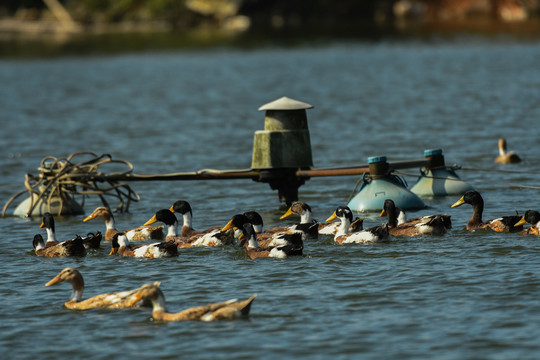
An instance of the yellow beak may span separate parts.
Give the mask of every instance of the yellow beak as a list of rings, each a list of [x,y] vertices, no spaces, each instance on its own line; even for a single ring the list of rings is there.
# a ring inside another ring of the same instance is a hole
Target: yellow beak
[[[379,217],[382,217],[387,215],[386,211],[384,210],[386,209],[383,209],[380,214]]]
[[[335,210],[332,215],[327,219],[326,218],[326,222],[329,222],[334,220],[338,218],[337,217]]]
[[[58,283],[62,281],[59,276],[57,276],[45,284],[46,287],[57,284]]]
[[[464,198],[464,196],[462,196],[458,201],[451,206],[453,208],[457,207],[465,203]]]
[[[147,221],[144,225],[145,226],[152,224],[158,221],[156,217],[156,216],[155,214],[152,218]]]
[[[40,228],[44,228],[45,226],[44,222],[42,222],[40,226]]]
[[[294,214],[292,211],[292,207],[288,209],[287,212],[280,217],[280,220],[282,220]]]
[[[223,232],[228,230],[234,227],[232,219],[220,230]]]
[[[175,213],[174,208],[174,206],[172,206],[168,209],[173,213]]]
[[[524,216],[513,226],[516,227],[520,226],[526,223],[525,217]]]
[[[115,255],[116,254],[116,250],[113,248],[112,248],[109,254],[110,255]]]
[[[83,222],[86,222],[90,220],[94,219],[94,215],[92,214],[91,214],[88,216],[84,219],[83,218]]]

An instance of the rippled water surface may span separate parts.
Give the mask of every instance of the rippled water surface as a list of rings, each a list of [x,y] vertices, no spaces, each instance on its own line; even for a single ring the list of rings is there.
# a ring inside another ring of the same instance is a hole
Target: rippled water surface
[[[284,49],[268,48],[246,51],[226,49],[81,58],[69,57],[41,60],[0,61],[0,104],[1,134],[0,199],[3,204],[23,187],[24,173],[36,174],[41,159],[48,155],[62,157],[81,150],[131,161],[137,173],[166,173],[206,168],[231,169],[250,167],[254,131],[264,128],[264,114],[257,108],[284,95],[315,105],[307,112],[315,167],[364,164],[369,156],[386,155],[390,161],[422,158],[424,149],[443,148],[446,163],[462,165],[459,175],[482,193],[486,204],[484,219],[538,208],[540,89],[540,44],[466,39],[451,42],[353,43]],[[12,358],[117,358],[131,356],[151,358],[262,358],[537,359],[540,355],[540,300],[539,242],[535,237],[463,230],[473,210],[468,206],[449,208],[458,197],[424,199],[430,208],[410,214],[447,213],[452,215],[454,229],[442,237],[398,238],[387,244],[337,246],[329,236],[305,243],[304,258],[249,260],[240,248],[231,247],[185,249],[176,259],[135,259],[108,256],[109,245],[81,259],[42,258],[31,255],[33,234],[42,233],[38,220],[9,217],[1,220],[0,281],[0,348]],[[285,209],[268,185],[246,180],[219,181],[145,182],[130,183],[142,200],[131,205],[129,214],[116,214],[118,228],[135,227],[145,222],[155,211],[183,198],[193,204],[195,229],[225,224],[233,214],[256,208],[269,226],[284,223],[278,219]],[[43,285],[66,266],[78,267],[87,282],[83,297],[137,287],[146,282],[160,281],[170,311],[178,311],[186,307],[259,293],[248,320],[213,323],[153,323],[149,309],[71,311],[62,307],[72,291],[68,283],[48,288]],[[300,198],[312,206],[315,216],[322,221],[347,200],[358,179],[349,177],[313,178],[300,188]],[[82,222],[82,216],[56,220],[59,239],[104,229],[103,222]],[[497,139],[503,135],[525,161],[518,165],[495,165]],[[91,196],[84,206],[88,215],[101,201]],[[365,227],[381,223],[376,214],[366,214]],[[404,175],[410,186],[417,179]],[[417,168],[403,172],[417,175]]]

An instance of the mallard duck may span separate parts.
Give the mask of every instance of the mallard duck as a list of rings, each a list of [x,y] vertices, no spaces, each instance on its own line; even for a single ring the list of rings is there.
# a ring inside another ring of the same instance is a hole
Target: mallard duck
[[[177,234],[178,222],[173,212],[168,209],[161,209],[152,218],[144,224],[147,225],[154,223],[158,221],[163,222],[167,228],[167,233],[166,240],[175,242],[179,248],[182,248],[196,246],[218,246],[228,244],[233,241],[233,235],[232,231],[228,232],[222,232],[219,228],[212,232],[195,235],[188,237],[178,236]]]
[[[40,234],[36,234],[33,240],[33,244],[34,250],[37,256],[52,257],[59,257],[82,256],[86,256],[86,249],[83,243],[83,239],[79,236],[72,239],[61,242],[54,245],[46,246],[43,238]]]
[[[471,205],[473,209],[473,214],[466,227],[468,230],[472,231],[478,228],[482,229],[489,228],[498,232],[509,232],[520,231],[523,229],[522,225],[518,226],[514,225],[521,220],[521,216],[517,215],[504,216],[502,217],[487,221],[483,221],[482,218],[484,206],[484,202],[482,197],[478,191],[467,191],[460,199],[451,206],[453,208],[460,206],[466,203]]]
[[[522,233],[523,234],[540,235],[539,226],[540,228],[540,213],[536,210],[527,210],[524,215],[513,227],[523,226],[526,222],[532,225],[528,228],[523,230]]]
[[[47,247],[58,244],[60,242],[56,240],[55,227],[55,223],[54,218],[51,213],[47,212],[43,214],[42,221],[40,228],[45,228],[47,235],[47,239],[44,246]]]
[[[311,207],[306,203],[302,201],[295,201],[290,207],[285,214],[284,214],[279,218],[282,220],[289,217],[293,215],[300,215],[300,224],[295,226],[306,226],[303,224],[312,224],[317,223],[316,234],[327,235],[334,235],[337,231],[339,227],[339,223],[335,222],[331,222],[319,223],[315,220],[313,218]],[[354,232],[362,229],[362,223],[363,219],[358,219],[358,218],[351,222],[350,232]],[[315,229],[313,227],[312,233]]]
[[[165,298],[163,293],[159,287],[151,284],[148,284],[141,287],[136,293],[132,301],[135,302],[142,300],[146,300],[151,301],[153,309],[152,314],[153,319],[157,321],[204,321],[231,320],[240,317],[249,315],[251,304],[257,295],[255,294],[248,299],[243,301],[239,301],[234,299],[228,301],[190,308],[176,313],[169,313],[166,308]]]
[[[394,236],[407,236],[430,235],[443,235],[452,227],[451,220],[451,216],[444,214],[430,215],[412,218],[399,225],[398,222],[398,211],[393,200],[386,198],[380,216],[388,216],[388,225],[390,234]]]
[[[139,288],[127,291],[102,294],[81,301],[82,296],[84,289],[84,281],[82,276],[78,270],[72,267],[68,267],[63,270],[44,286],[51,286],[65,281],[71,283],[72,287],[72,294],[71,299],[64,303],[66,308],[76,310],[85,310],[95,308],[115,308],[117,309],[133,307],[137,307],[141,305],[141,301],[134,298],[135,293],[139,290]],[[157,282],[151,285],[158,287],[159,283]]]
[[[175,243],[172,241],[161,242],[131,247],[126,235],[122,233],[118,233],[113,237],[110,255],[114,255],[117,254],[123,256],[137,257],[156,258],[178,256],[178,249]]]
[[[178,200],[173,204],[169,210],[173,213],[177,213],[182,214],[183,224],[180,230],[180,235],[183,237],[189,238],[193,236],[202,236],[209,233],[213,233],[221,228],[217,226],[212,227],[202,231],[198,231],[193,228],[192,224],[193,218],[192,209],[190,205],[187,201],[183,200]]]
[[[365,229],[359,229],[355,232],[350,233],[350,225],[353,218],[353,214],[349,207],[345,206],[339,206],[334,212],[325,222],[330,222],[336,219],[340,219],[339,226],[334,236],[334,240],[339,244],[358,243],[366,243],[389,240],[389,236],[388,225],[386,224]]]
[[[100,244],[103,238],[101,232],[97,232],[96,234],[92,233],[88,233],[85,237],[82,237],[84,247],[88,250],[92,249],[96,250],[100,248]]]
[[[242,213],[247,218],[247,222],[251,223],[257,235],[257,240],[259,247],[265,249],[274,247],[280,245],[286,245],[290,242],[286,239],[290,236],[288,234],[299,233],[303,240],[306,236],[302,230],[298,230],[297,225],[289,226],[279,226],[264,230],[263,227],[263,220],[258,212],[252,210]],[[242,236],[242,230],[236,227],[233,227],[240,233],[237,237]],[[312,226],[317,226],[313,223],[305,227],[307,229]]]
[[[141,226],[131,230],[123,231],[130,241],[162,240],[164,236],[162,226]],[[109,208],[105,207],[98,207],[88,216],[82,221],[85,222],[98,218],[104,219],[106,227],[105,237],[105,241],[112,241],[113,236],[119,232],[116,227],[114,218]]]
[[[512,152],[507,152],[507,146],[506,141],[504,138],[500,138],[498,142],[499,155],[495,158],[495,162],[498,163],[502,164],[517,163],[521,162],[521,158],[515,152],[511,151]]]
[[[249,221],[247,217],[241,214],[237,214],[223,227],[222,231],[226,231],[232,228],[239,228],[242,232],[242,241],[239,246],[245,246],[248,255],[253,259],[257,257],[270,257],[285,258],[289,256],[295,256],[302,255],[303,251],[303,246],[302,235],[297,232],[286,234],[280,234],[271,240],[275,244],[265,244],[265,247],[261,247],[257,239],[257,235],[252,225]]]

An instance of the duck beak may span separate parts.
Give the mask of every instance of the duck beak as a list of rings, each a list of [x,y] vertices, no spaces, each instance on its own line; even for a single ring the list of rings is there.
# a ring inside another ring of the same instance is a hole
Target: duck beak
[[[154,223],[158,221],[155,214],[154,215],[154,216],[146,222],[143,226],[146,226]]]
[[[293,207],[290,207],[285,214],[283,214],[280,218],[280,220],[282,220],[292,215],[293,215],[292,208]]]
[[[94,214],[91,214],[88,216],[84,219],[83,218],[83,222],[86,222],[90,220],[94,219]]]
[[[386,211],[387,210],[383,209],[380,214],[379,217],[382,217],[387,215]]]
[[[453,208],[457,207],[465,203],[464,198],[464,196],[462,196],[459,200],[452,205],[450,206]]]
[[[40,226],[40,228],[45,228],[45,225],[43,221],[42,222]]]
[[[113,248],[112,248],[109,254],[110,255],[115,255],[116,254],[116,250]]]
[[[234,227],[232,218],[221,230],[223,232]]]
[[[516,227],[520,226],[526,223],[525,217],[524,216],[513,226]]]
[[[61,278],[58,276],[55,277],[51,280],[45,284],[46,287],[57,284],[58,283],[62,282]]]
[[[338,218],[337,217],[335,210],[332,215],[328,218],[327,218],[325,222],[329,222],[334,220]]]
[[[173,213],[175,213],[174,209],[174,205],[170,207],[169,210]]]

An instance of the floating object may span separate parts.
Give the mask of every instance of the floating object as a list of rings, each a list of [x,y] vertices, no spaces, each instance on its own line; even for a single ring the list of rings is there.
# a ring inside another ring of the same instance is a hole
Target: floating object
[[[298,200],[298,189],[306,180],[295,175],[297,169],[308,169],[313,166],[310,138],[307,120],[306,109],[312,109],[312,105],[286,97],[283,97],[260,107],[258,111],[266,111],[264,130],[255,131],[252,158],[252,169],[260,170],[258,181],[269,183],[272,189],[277,189],[280,201],[289,205],[294,201]]]
[[[415,194],[408,190],[403,179],[391,173],[391,169],[385,155],[378,157],[372,157],[368,158],[369,172],[364,174],[363,183],[358,192],[350,201],[347,206],[352,210],[357,212],[376,211],[381,211],[384,205],[384,201],[389,198],[393,199],[396,205],[405,210],[421,209],[426,207],[423,201]]]
[[[517,163],[521,162],[521,158],[514,152],[513,151],[509,152],[507,152],[507,144],[505,139],[504,138],[500,138],[498,142],[499,155],[495,158],[495,162],[497,163],[504,164]]]
[[[14,200],[25,193],[29,193],[28,197],[19,204],[14,211],[12,215],[23,216],[40,216],[47,212],[57,215],[79,215],[85,213],[81,205],[88,194],[94,194],[99,195],[104,205],[108,207],[105,199],[105,195],[117,197],[120,201],[119,210],[127,210],[131,201],[138,201],[139,197],[128,185],[119,183],[115,177],[123,177],[132,172],[133,168],[129,162],[121,160],[113,160],[109,154],[96,155],[88,152],[80,152],[72,154],[66,158],[45,157],[38,168],[40,173],[37,177],[26,173],[25,182],[25,189],[12,197],[5,205],[2,212],[3,217],[7,209]],[[107,164],[122,164],[128,167],[127,171],[109,176],[99,171],[101,166]],[[82,196],[80,203],[73,198],[78,194]],[[87,158],[78,162],[73,160],[82,156]],[[106,186],[100,186],[99,183],[106,183]]]
[[[410,190],[417,195],[423,197],[443,196],[452,195],[461,195],[467,191],[474,190],[472,186],[460,179],[453,169],[446,166],[445,165],[442,149],[430,149],[424,151],[424,157],[428,160],[428,164],[420,170],[421,176]]]
[[[406,209],[414,209],[426,207],[422,201],[407,190],[404,181],[395,174],[386,173],[369,175],[374,164],[341,167],[313,168],[313,162],[306,110],[314,107],[310,104],[285,97],[283,97],[262,106],[257,110],[266,112],[264,130],[255,131],[251,168],[231,170],[201,169],[197,171],[155,174],[135,174],[130,163],[122,160],[113,160],[109,154],[96,155],[92,153],[74,153],[64,159],[49,157],[43,158],[39,176],[26,175],[25,184],[26,189],[13,196],[5,205],[2,211],[2,216],[6,216],[6,210],[14,200],[25,193],[29,193],[29,197],[20,204],[12,214],[19,216],[38,216],[48,212],[58,215],[78,215],[84,213],[82,206],[87,195],[98,195],[106,208],[108,206],[105,196],[114,196],[120,200],[116,210],[128,211],[131,201],[139,201],[139,196],[124,182],[133,181],[221,180],[244,179],[268,183],[273,190],[278,190],[279,201],[289,205],[298,200],[298,188],[312,177],[333,176],[364,176],[364,184],[361,190],[362,194],[348,204],[355,211],[380,211],[385,198],[392,197],[399,207]],[[434,178],[439,176],[439,170],[445,172],[440,175],[446,179],[457,178],[452,169],[442,169],[430,165],[429,159],[392,162],[384,165],[392,170],[423,167],[429,168]],[[128,166],[128,170],[122,172],[106,173],[97,168],[108,163],[119,163]],[[93,156],[93,159],[76,162],[74,158],[81,155]],[[439,188],[439,181],[429,180],[435,183],[421,186],[423,188]],[[368,201],[359,201],[362,197],[375,199]],[[76,195],[82,196],[80,201],[75,200]]]

